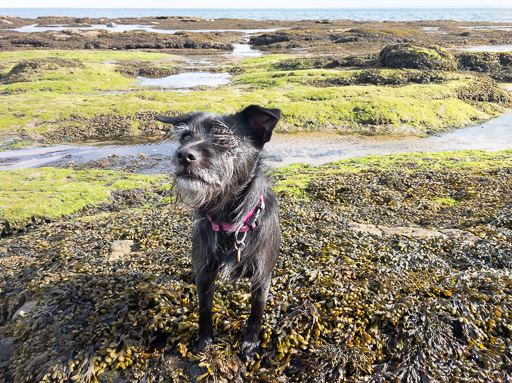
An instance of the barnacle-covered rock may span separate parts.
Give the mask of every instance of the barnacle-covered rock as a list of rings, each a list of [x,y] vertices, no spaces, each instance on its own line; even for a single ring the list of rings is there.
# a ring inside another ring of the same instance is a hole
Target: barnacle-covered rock
[[[457,97],[462,100],[475,105],[479,102],[491,102],[507,108],[512,106],[512,96],[505,90],[498,86],[498,84],[492,79],[486,76],[482,76],[481,78],[477,78],[466,85],[457,89]]]

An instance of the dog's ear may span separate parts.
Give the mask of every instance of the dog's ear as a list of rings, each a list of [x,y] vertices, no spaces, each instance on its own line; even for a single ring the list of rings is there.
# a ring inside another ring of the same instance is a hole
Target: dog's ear
[[[253,135],[256,139],[259,145],[262,146],[269,141],[270,141],[272,133],[281,115],[281,111],[277,109],[264,108],[256,105],[250,105],[240,112],[242,116],[246,117]]]
[[[174,126],[187,124],[196,114],[199,114],[196,112],[190,112],[185,114],[177,116],[170,117],[166,116],[158,115],[155,116],[155,119],[161,122],[174,125]]]

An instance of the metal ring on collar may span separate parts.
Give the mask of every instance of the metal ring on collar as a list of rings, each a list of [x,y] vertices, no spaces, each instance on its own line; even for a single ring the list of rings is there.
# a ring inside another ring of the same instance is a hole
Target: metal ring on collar
[[[245,240],[247,235],[247,231],[243,232],[242,231],[242,235],[241,239],[239,239],[240,229],[243,227],[241,226],[236,230],[235,235],[235,247],[236,249],[243,248],[241,249],[245,248]]]

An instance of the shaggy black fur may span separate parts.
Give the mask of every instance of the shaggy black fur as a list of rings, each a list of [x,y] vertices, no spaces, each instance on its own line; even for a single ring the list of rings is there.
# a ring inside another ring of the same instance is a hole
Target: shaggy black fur
[[[192,253],[200,311],[198,351],[202,351],[213,342],[212,307],[215,281],[219,274],[223,279],[250,278],[252,287],[251,296],[251,312],[243,339],[241,354],[243,360],[252,359],[259,347],[259,332],[270,285],[272,271],[279,255],[280,237],[278,203],[267,176],[262,169],[261,154],[264,144],[270,140],[272,132],[280,117],[280,110],[263,108],[254,104],[235,114],[222,116],[199,112],[174,117],[156,116],[157,120],[174,125],[173,135],[181,143],[174,157],[174,188],[181,199],[190,203],[195,210],[195,221],[193,231],[193,249]],[[264,197],[265,209],[259,218],[257,227],[247,232],[244,249],[238,262],[238,253],[235,247],[235,232],[214,231],[207,215],[215,222],[231,222],[236,228],[241,227],[248,212],[257,205],[260,196]]]

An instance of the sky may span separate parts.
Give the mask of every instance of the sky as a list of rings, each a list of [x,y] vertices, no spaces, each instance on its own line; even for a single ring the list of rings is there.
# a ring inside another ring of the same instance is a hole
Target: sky
[[[39,0],[0,0],[0,8],[22,8],[26,7],[37,8],[488,8],[495,7],[512,8],[512,0],[418,0],[414,1],[408,0],[366,0],[362,2],[355,2],[351,0],[261,0],[257,1],[225,0],[191,0],[183,1],[161,0],[112,0],[108,1],[102,0],[79,0],[71,2],[67,0],[47,0],[43,2]]]

